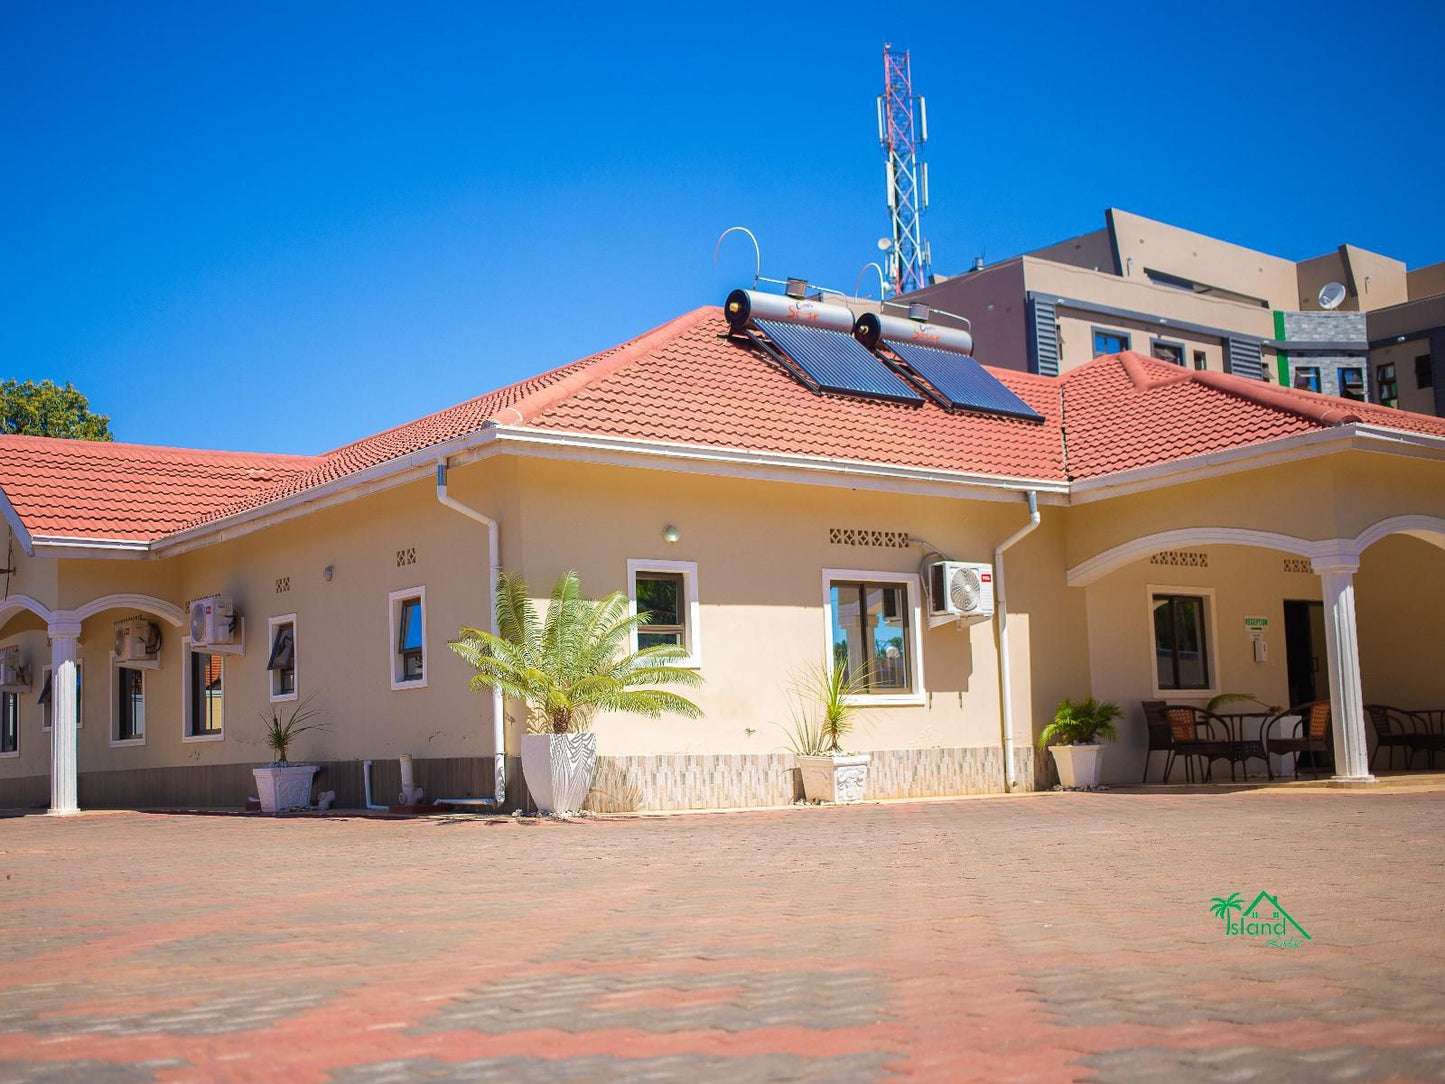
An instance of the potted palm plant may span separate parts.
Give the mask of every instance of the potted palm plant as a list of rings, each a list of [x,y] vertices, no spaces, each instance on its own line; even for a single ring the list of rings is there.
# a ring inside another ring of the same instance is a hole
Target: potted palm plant
[[[1114,703],[1097,700],[1092,696],[1078,705],[1066,699],[1058,705],[1054,719],[1041,732],[1038,743],[1040,752],[1047,748],[1053,755],[1062,786],[1068,789],[1090,789],[1099,786],[1102,763],[1102,741],[1116,740],[1117,736],[1114,720],[1122,716],[1122,710]]]
[[[656,718],[669,711],[694,719],[703,713],[692,701],[658,686],[669,684],[696,686],[703,680],[698,672],[675,665],[688,654],[678,645],[659,645],[632,652],[626,650],[633,629],[649,620],[647,613],[631,614],[629,599],[618,591],[600,600],[582,599],[579,575],[568,571],[555,585],[544,617],[539,617],[524,578],[504,572],[499,576],[496,593],[498,636],[465,626],[450,647],[477,671],[470,684],[474,692],[495,688],[526,703],[528,732],[522,738],[522,773],[535,805],[543,812],[574,813],[585,803],[596,769],[596,735],[588,730],[593,716],[604,711],[632,712]]]
[[[865,690],[859,679],[851,675],[846,666],[822,663],[808,667],[795,678],[789,693],[789,709],[792,716],[792,728],[787,733],[800,772],[805,800],[844,803],[861,801],[866,796],[869,755],[844,752],[842,742],[852,732],[858,708],[853,698]]]
[[[302,700],[285,716],[274,706],[260,713],[265,725],[263,740],[276,756],[269,766],[252,769],[262,812],[273,813],[288,809],[310,807],[313,777],[319,769],[317,765],[291,765],[288,760],[289,747],[303,732],[326,729],[322,723],[316,721],[322,713],[313,707],[309,697]]]

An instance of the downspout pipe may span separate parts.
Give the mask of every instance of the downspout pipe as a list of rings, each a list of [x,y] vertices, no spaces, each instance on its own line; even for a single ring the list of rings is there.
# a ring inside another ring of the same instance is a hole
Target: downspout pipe
[[[500,570],[499,526],[496,520],[448,495],[448,466],[446,458],[438,458],[436,470],[436,495],[439,503],[485,526],[487,530],[487,555],[488,569],[486,593],[490,614],[489,631],[494,635],[500,633],[495,592]],[[506,790],[504,697],[500,689],[494,688],[492,692],[492,711],[494,735],[494,790],[492,798],[469,800],[468,805],[486,804],[499,809],[505,800]]]
[[[1006,599],[1004,553],[1010,548],[1037,528],[1041,524],[1036,492],[1031,490],[1026,493],[1029,521],[994,549],[993,564],[995,601],[999,646],[998,650],[1001,706],[1001,725],[1003,741],[1005,790],[1011,792],[1015,790],[1017,782],[1014,753],[1015,747],[1011,683],[1010,650],[1008,635],[1008,612]]]

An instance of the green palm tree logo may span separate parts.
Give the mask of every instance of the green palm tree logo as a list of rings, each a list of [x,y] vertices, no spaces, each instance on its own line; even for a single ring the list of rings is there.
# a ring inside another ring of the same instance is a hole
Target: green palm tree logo
[[[1242,902],[1238,891],[1232,893],[1226,898],[1214,897],[1211,901],[1210,909],[1212,913],[1224,920],[1228,924],[1228,916],[1230,911],[1242,911]]]

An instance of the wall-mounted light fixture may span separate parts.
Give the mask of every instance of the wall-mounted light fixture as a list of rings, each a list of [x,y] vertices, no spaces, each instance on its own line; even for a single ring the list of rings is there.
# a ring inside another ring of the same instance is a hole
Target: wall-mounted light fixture
[[[668,524],[663,528],[662,535],[664,541],[670,544],[677,543],[680,539],[680,532],[679,528],[672,524]]]
[[[322,576],[324,581],[331,582],[334,576],[334,565],[328,565],[323,569]]]

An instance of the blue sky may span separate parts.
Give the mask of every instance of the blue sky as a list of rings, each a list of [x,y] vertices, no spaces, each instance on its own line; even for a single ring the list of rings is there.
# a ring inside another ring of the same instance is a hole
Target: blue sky
[[[1096,228],[1110,204],[1298,259],[1349,241],[1421,265],[1445,259],[1438,52],[1445,16],[1430,4],[937,5],[913,24],[893,5],[668,5],[590,10],[459,4],[33,4],[0,0],[0,375],[74,381],[125,441],[315,453],[605,347],[746,284],[751,250],[732,238],[715,268],[712,242],[726,225],[749,224],[762,240],[764,271],[850,288],[887,228],[874,107],[885,39],[912,50],[915,84],[929,100],[931,208],[924,221],[938,270],[947,273]]]

